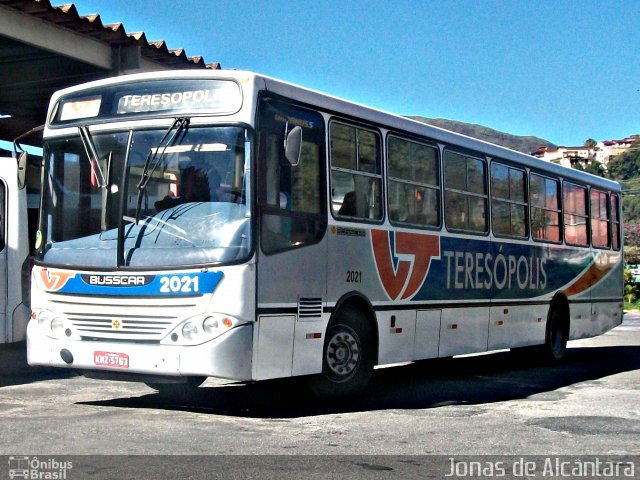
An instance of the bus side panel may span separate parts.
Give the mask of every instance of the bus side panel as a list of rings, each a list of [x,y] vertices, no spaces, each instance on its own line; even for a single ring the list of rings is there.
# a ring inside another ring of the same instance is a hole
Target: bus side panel
[[[593,331],[590,335],[598,335],[608,331],[622,323],[623,315],[622,301],[618,302],[606,302],[594,303],[592,306],[592,325]]]
[[[280,316],[270,315],[260,315],[258,319],[258,338],[255,351],[256,355],[256,361],[254,361],[254,379],[259,380],[291,376],[292,371],[293,345],[294,331],[296,319],[296,315],[284,315]]]
[[[623,319],[623,303],[621,296],[624,290],[624,266],[621,252],[610,252],[600,255],[599,261],[608,264],[613,264],[611,271],[597,284],[592,294],[592,320],[594,328],[594,335],[598,335],[607,331],[615,327],[621,323]]]
[[[464,307],[460,308],[446,309],[442,311],[442,319],[440,329],[440,343],[439,356],[444,357],[462,354],[474,353],[487,351],[488,333],[489,311],[489,307]]]
[[[396,300],[386,295],[382,287],[382,282],[376,269],[376,263],[372,249],[371,236],[371,230],[363,228],[359,225],[354,226],[348,225],[340,226],[330,225],[328,237],[329,241],[327,264],[328,271],[327,296],[329,302],[336,302],[348,292],[357,292],[362,294],[372,303],[383,301]],[[387,318],[386,325],[390,324]]]
[[[293,352],[292,376],[320,373],[322,370],[322,358],[326,327],[330,316],[327,314],[315,319],[303,319],[299,318],[295,325],[295,332]]]
[[[423,310],[417,312],[415,344],[414,351],[414,359],[418,360],[438,357],[440,335],[441,310]]]
[[[398,363],[414,360],[414,344],[416,325],[416,311],[412,310],[399,310],[394,312],[381,312],[377,313],[379,337],[379,364],[385,364]]]
[[[493,350],[518,347],[541,344],[545,342],[545,333],[548,305],[503,306],[495,306],[491,308],[488,349]]]
[[[570,339],[578,339],[590,337],[594,335],[592,332],[591,309],[591,305],[590,301],[570,300]]]
[[[621,295],[623,288],[623,269],[622,256],[620,252],[614,252],[594,250],[592,254],[592,263],[568,290],[569,294],[578,292],[569,296],[571,324],[570,329],[570,339],[586,338],[602,334],[620,324],[622,320],[622,304]]]

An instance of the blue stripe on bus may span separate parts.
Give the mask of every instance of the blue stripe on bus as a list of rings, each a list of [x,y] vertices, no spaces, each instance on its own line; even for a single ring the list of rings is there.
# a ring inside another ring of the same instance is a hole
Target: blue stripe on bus
[[[217,287],[223,278],[223,274],[220,270],[215,272],[177,273],[152,275],[136,274],[83,274],[77,273],[69,278],[61,289],[56,289],[56,293],[98,296],[122,296],[131,297],[198,296],[212,293]]]

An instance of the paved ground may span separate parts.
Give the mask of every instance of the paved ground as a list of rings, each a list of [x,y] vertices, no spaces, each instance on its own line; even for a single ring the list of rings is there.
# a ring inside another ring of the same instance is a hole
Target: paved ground
[[[305,394],[297,382],[280,381],[245,384],[208,380],[192,400],[180,402],[167,401],[142,384],[91,380],[69,371],[26,367],[22,345],[0,348],[0,414],[1,422],[0,455],[184,454],[305,455],[444,455],[434,458],[445,463],[450,456],[473,455],[640,455],[640,315],[629,314],[622,325],[599,338],[571,342],[566,362],[556,367],[543,367],[507,352],[421,363],[377,370],[364,397],[343,403],[319,401]],[[409,463],[372,472],[407,472]],[[357,471],[361,458],[347,463]],[[395,457],[384,457],[387,463],[400,461]],[[274,478],[280,469],[273,467]]]

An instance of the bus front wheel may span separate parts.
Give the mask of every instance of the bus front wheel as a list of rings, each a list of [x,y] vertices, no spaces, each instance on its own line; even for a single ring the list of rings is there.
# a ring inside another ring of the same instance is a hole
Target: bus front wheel
[[[310,389],[316,395],[322,398],[329,398],[353,395],[360,393],[366,386],[372,374],[373,367],[375,363],[373,334],[371,326],[363,313],[354,306],[346,305],[339,310],[327,330],[323,351],[323,369],[321,374],[310,378]]]

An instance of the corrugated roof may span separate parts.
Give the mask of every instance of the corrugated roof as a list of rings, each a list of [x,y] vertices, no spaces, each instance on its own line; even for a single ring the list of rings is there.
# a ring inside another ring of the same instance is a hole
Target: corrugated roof
[[[142,56],[152,61],[174,68],[203,68],[220,69],[220,63],[211,63],[207,64],[201,56],[188,56],[183,49],[169,49],[164,40],[148,41],[144,32],[137,32],[127,33],[123,23],[103,24],[99,14],[79,15],[77,9],[73,3],[56,6],[52,5],[49,0],[0,0],[0,4],[81,34],[86,35],[111,44],[116,43],[140,47]]]
[[[44,122],[48,100],[55,91],[69,86],[115,75],[144,71],[179,69],[221,69],[218,63],[207,64],[201,56],[188,56],[183,48],[169,49],[164,40],[149,41],[144,32],[127,32],[122,23],[104,24],[99,14],[79,15],[74,3],[52,6],[49,0],[0,0],[0,108],[0,139],[10,141]],[[36,145],[41,141],[41,136],[36,134],[23,141]]]

